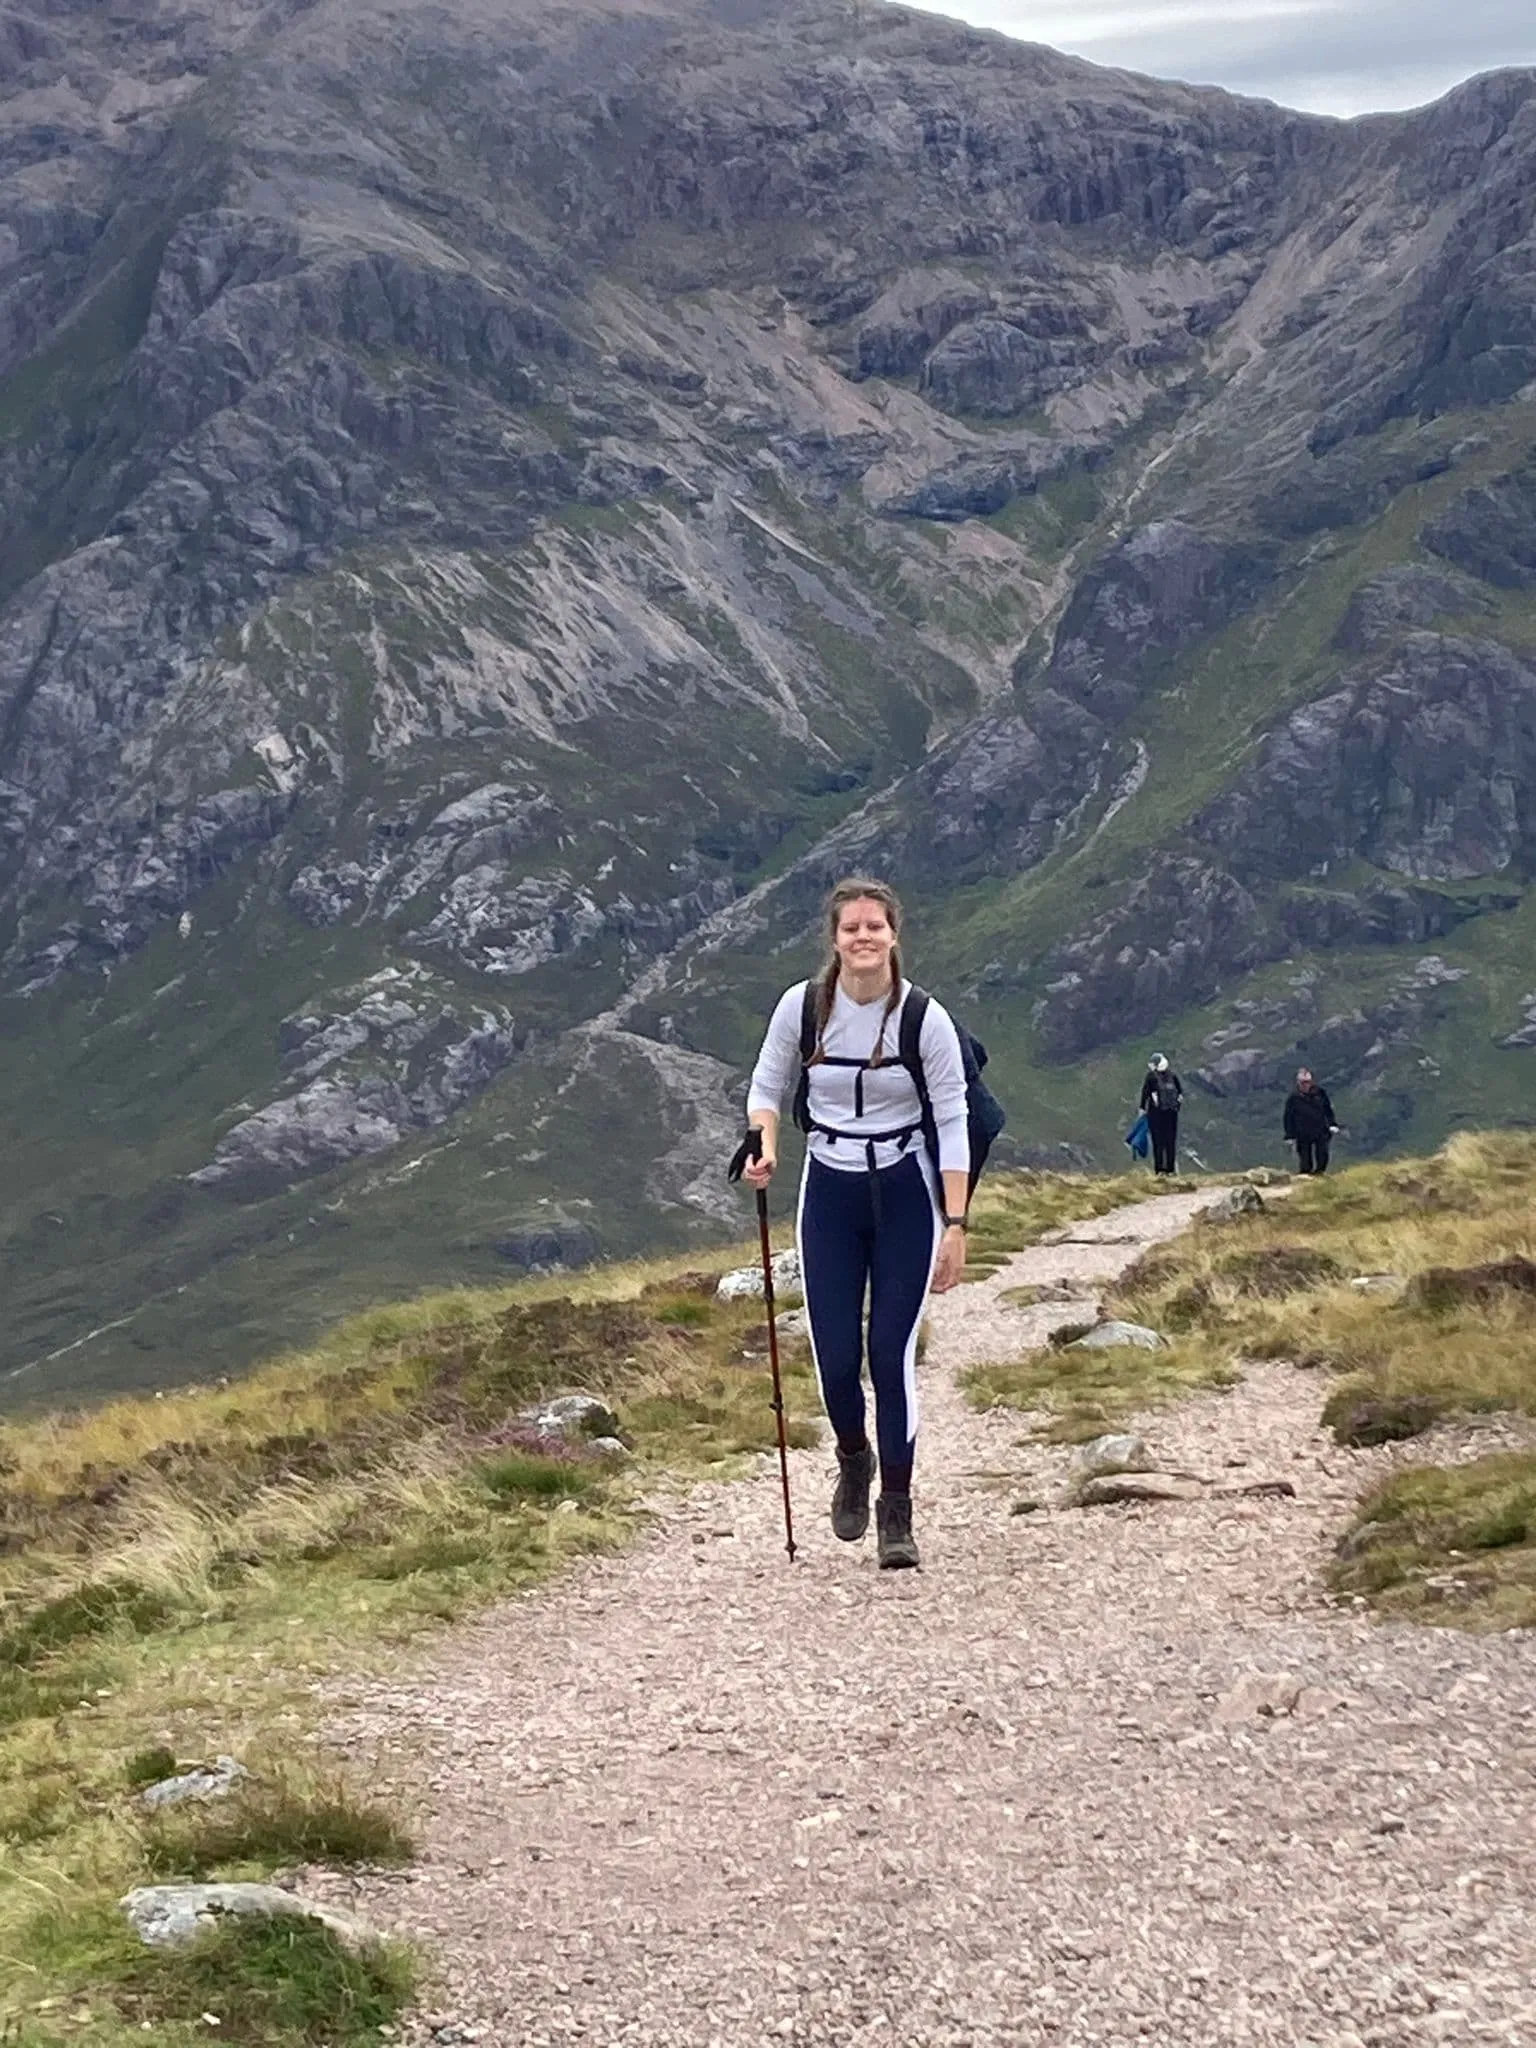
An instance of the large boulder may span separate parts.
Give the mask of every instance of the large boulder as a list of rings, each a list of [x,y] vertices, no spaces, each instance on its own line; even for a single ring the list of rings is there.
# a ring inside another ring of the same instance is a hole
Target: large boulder
[[[1519,469],[1465,491],[1444,514],[1427,526],[1421,538],[1432,551],[1475,576],[1508,590],[1526,590],[1536,586],[1536,458],[1531,458]]]
[[[989,317],[960,324],[931,354],[924,365],[920,385],[922,393],[947,412],[984,418],[1008,418],[1039,404],[1062,381],[1056,357],[1060,345],[1025,333],[1004,319]]]

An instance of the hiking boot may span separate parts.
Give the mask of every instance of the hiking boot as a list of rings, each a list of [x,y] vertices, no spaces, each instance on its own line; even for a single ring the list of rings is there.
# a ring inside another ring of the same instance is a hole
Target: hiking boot
[[[870,1491],[876,1468],[876,1459],[873,1447],[867,1444],[861,1451],[847,1455],[837,1451],[839,1474],[831,1506],[832,1527],[836,1538],[846,1542],[859,1541],[868,1529]]]
[[[921,1564],[912,1529],[911,1495],[882,1493],[876,1501],[876,1514],[879,1567],[885,1569],[915,1568]]]

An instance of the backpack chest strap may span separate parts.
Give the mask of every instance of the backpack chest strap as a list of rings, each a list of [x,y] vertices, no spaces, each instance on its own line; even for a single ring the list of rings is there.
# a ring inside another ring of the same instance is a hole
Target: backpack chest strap
[[[857,1058],[824,1054],[815,1064],[821,1066],[855,1070],[854,1114],[861,1119],[865,1114],[864,1091],[864,1075],[876,1067],[872,1058]],[[882,1062],[888,1066],[892,1062]]]

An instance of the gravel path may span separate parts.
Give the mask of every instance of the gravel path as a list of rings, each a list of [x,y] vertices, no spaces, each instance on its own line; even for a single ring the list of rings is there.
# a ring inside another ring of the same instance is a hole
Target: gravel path
[[[414,2038],[535,2048],[570,2043],[742,2048],[769,2042],[939,2044],[1281,2044],[1536,2043],[1536,1681],[1530,1639],[1381,1627],[1322,1601],[1318,1566],[1378,1454],[1340,1452],[1317,1431],[1318,1381],[1278,1365],[1148,1420],[1144,1433],[1166,1462],[1232,1479],[1286,1476],[1298,1497],[1011,1515],[1015,1498],[1059,1495],[1066,1454],[1022,1444],[1019,1417],[969,1411],[951,1377],[964,1362],[1008,1355],[1085,1311],[1073,1303],[1019,1311],[997,1300],[1001,1288],[1066,1279],[1090,1290],[1188,1222],[1209,1195],[1172,1195],[1082,1226],[936,1305],[926,1363],[917,1520],[925,1571],[878,1574],[872,1545],[838,1546],[825,1522],[829,1455],[795,1456],[801,1560],[783,1559],[776,1472],[683,1496],[639,1545],[452,1632],[428,1667],[354,1699],[336,1738],[393,1782],[429,1792],[422,1863],[402,1877],[369,1876],[347,1895],[377,1923],[423,1939],[443,1966]],[[1289,1673],[1309,1687],[1297,1715],[1220,1725],[1218,1697],[1251,1672]]]

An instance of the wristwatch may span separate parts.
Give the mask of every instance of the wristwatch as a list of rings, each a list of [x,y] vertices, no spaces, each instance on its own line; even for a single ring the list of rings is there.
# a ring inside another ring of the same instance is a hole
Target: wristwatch
[[[962,1215],[957,1217],[944,1213],[942,1218],[945,1228],[960,1228],[963,1232],[968,1231],[968,1216]]]

